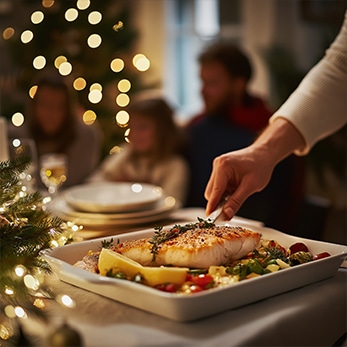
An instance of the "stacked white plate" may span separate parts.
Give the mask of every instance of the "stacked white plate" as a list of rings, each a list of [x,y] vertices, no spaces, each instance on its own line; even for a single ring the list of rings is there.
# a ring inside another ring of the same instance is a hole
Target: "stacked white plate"
[[[180,207],[180,203],[172,197],[165,195],[160,187],[151,184],[135,183],[110,183],[106,182],[81,185],[70,188],[66,190],[59,196],[52,200],[49,206],[50,211],[64,220],[71,221],[82,226],[86,229],[102,231],[106,229],[115,231],[115,227],[130,227],[139,226],[144,224],[161,220],[166,218],[175,210]]]

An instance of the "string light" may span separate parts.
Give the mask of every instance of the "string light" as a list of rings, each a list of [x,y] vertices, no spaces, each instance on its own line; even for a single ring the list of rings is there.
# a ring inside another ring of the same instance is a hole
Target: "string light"
[[[38,70],[40,70],[44,68],[46,64],[46,58],[44,56],[40,55],[40,56],[35,57],[33,61],[33,67]]]
[[[110,67],[113,72],[119,72],[123,69],[125,65],[123,60],[119,58],[116,58],[112,60],[110,64]]]
[[[62,63],[61,63],[58,70],[61,75],[65,76],[69,75],[72,71],[72,67],[71,63],[70,63],[66,61]]]
[[[27,44],[25,43],[29,43],[32,40],[34,36],[32,31],[28,30],[24,31],[21,35],[21,39],[22,43]]]
[[[91,89],[88,95],[88,99],[91,103],[95,104],[100,102],[102,98],[102,93],[101,91],[97,89],[93,89],[92,91]]]
[[[101,22],[102,18],[102,14],[98,11],[95,11],[91,12],[88,16],[88,21],[91,25],[95,25]]]
[[[117,113],[115,118],[117,123],[120,127],[124,127],[127,126],[128,123],[130,118],[129,113],[124,110],[122,110]]]
[[[78,15],[78,11],[74,8],[70,8],[66,10],[65,15],[65,19],[70,22],[71,22],[77,19]]]
[[[73,83],[73,86],[75,90],[79,91],[83,90],[86,86],[87,84],[85,79],[81,77],[79,77],[75,79]]]
[[[90,0],[78,0],[76,5],[79,10],[83,10],[87,9],[90,5]]]
[[[42,0],[42,6],[46,8],[49,8],[53,6],[55,1],[53,0]]]
[[[91,110],[86,110],[88,111],[85,111],[82,117],[84,123],[88,125],[90,125],[92,124],[96,121],[97,117],[96,113],[95,112]]]
[[[54,65],[58,70],[60,66],[60,65],[65,62],[67,62],[67,58],[66,57],[61,55],[61,56],[56,57],[56,59],[54,61]]]
[[[143,54],[139,53],[141,54],[137,54],[134,56],[132,61],[134,66],[140,71],[146,71],[148,70],[150,66],[150,62],[148,58]]]
[[[12,38],[14,36],[15,32],[14,28],[10,27],[8,27],[4,29],[2,35],[4,39],[4,40],[8,40]]]
[[[24,121],[24,115],[22,113],[18,112],[17,112],[12,115],[11,121],[14,126],[19,127],[22,125],[23,125]]]
[[[129,91],[131,87],[131,85],[130,81],[126,79],[123,79],[119,81],[117,86],[119,91],[123,93],[125,93]]]
[[[99,83],[93,83],[90,87],[90,91],[94,90],[98,90],[98,91],[102,92],[102,88],[103,89],[101,84]]]
[[[123,93],[120,93],[116,98],[116,104],[121,107],[124,107],[128,105],[130,101],[130,99],[128,95]]]
[[[100,35],[98,34],[92,34],[88,37],[87,42],[88,46],[91,48],[95,48],[99,47],[102,41],[102,39]]]
[[[29,97],[33,99],[34,98],[37,91],[38,86],[36,85],[32,86],[29,90]]]
[[[42,22],[44,18],[44,15],[42,11],[36,11],[32,13],[31,18],[31,22],[34,24],[38,24]]]

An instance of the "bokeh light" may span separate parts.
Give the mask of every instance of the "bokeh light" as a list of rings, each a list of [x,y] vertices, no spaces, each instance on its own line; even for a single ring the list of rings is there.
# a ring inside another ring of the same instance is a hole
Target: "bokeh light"
[[[33,61],[33,67],[38,70],[40,70],[44,68],[46,64],[46,58],[44,56],[40,55],[40,56],[35,57]]]
[[[112,60],[110,64],[110,67],[113,72],[119,72],[124,68],[124,64],[125,65],[123,60],[119,58],[116,58]]]
[[[114,31],[118,31],[122,29],[123,29],[124,24],[123,23],[122,21],[118,21],[118,24],[117,22],[114,26],[113,24],[113,29]]]
[[[29,43],[32,40],[34,36],[32,31],[28,30],[25,30],[21,35],[21,39],[22,43],[27,44],[25,43]]]
[[[15,32],[14,28],[10,27],[8,27],[4,29],[2,35],[4,40],[8,40],[14,36]]]
[[[61,55],[62,56],[58,56],[54,61],[54,65],[58,70],[60,66],[60,65],[65,62],[67,62],[67,58],[66,57]]]
[[[34,24],[38,24],[42,22],[44,18],[44,15],[42,11],[36,11],[32,13],[31,18],[31,22]]]
[[[124,107],[128,105],[130,101],[130,99],[128,95],[123,93],[120,93],[116,98],[116,104],[121,107]]]
[[[62,62],[64,63],[60,64],[59,69],[59,73],[64,76],[65,76],[69,75],[72,71],[72,67],[71,63],[67,62]]]
[[[102,94],[100,90],[94,89],[90,91],[88,95],[88,99],[91,103],[95,104],[100,102],[102,99]]]
[[[18,112],[17,112],[13,114],[11,118],[11,121],[14,126],[19,127],[22,125],[23,125],[24,121],[24,115],[22,113]]]
[[[86,110],[88,111],[85,111],[82,117],[84,123],[88,125],[91,125],[96,121],[97,117],[96,113],[95,112],[91,110]]]
[[[118,90],[123,93],[125,93],[129,91],[131,87],[131,83],[130,81],[126,79],[123,79],[118,82]]]
[[[73,86],[75,90],[79,91],[83,90],[86,86],[86,84],[87,84],[85,79],[81,77],[79,77],[75,79],[73,83]]]
[[[143,54],[136,54],[133,58],[133,65],[140,71],[146,71],[148,70],[150,66],[150,62],[148,58]]]
[[[73,8],[70,8],[66,10],[65,15],[65,19],[70,22],[71,22],[77,19],[78,15],[78,13],[77,9]]]
[[[88,37],[87,42],[88,46],[91,48],[95,48],[99,47],[102,41],[102,39],[100,35],[98,34],[92,34]]]
[[[29,90],[29,97],[33,99],[36,93],[37,89],[37,85],[32,86]]]
[[[102,92],[103,88],[101,84],[99,83],[93,83],[90,87],[90,91],[94,90],[98,90],[98,91]]]
[[[54,0],[42,0],[42,6],[46,8],[49,8],[53,6],[55,2]]]
[[[90,0],[78,0],[76,5],[79,10],[83,10],[87,9],[90,5]]]
[[[88,16],[88,21],[91,25],[95,25],[101,22],[102,18],[102,14],[98,11],[95,11],[91,12]]]
[[[124,110],[122,110],[118,112],[115,117],[117,124],[121,127],[123,127],[127,126],[128,123],[130,118],[129,113]]]

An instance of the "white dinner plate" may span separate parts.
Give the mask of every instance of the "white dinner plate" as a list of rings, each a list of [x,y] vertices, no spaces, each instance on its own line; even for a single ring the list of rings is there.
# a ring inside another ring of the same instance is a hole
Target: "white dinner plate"
[[[105,213],[114,212],[123,212],[136,211],[153,208],[154,204],[162,197],[163,193],[161,188],[154,185],[141,183],[109,182],[104,182],[102,183],[95,183],[80,185],[67,189],[63,194],[64,197],[67,203],[73,208],[80,211]]]
[[[64,220],[73,221],[74,223],[82,225],[89,228],[99,228],[117,226],[138,225],[155,221],[166,218],[174,211],[181,207],[180,202],[169,196],[163,196],[157,201],[152,209],[140,211],[117,213],[93,213],[76,211],[67,203],[63,196],[57,197],[49,203],[48,208],[52,214],[58,216]]]
[[[289,268],[276,272],[242,281],[226,287],[212,289],[189,295],[163,292],[147,286],[133,282],[101,276],[73,266],[77,261],[82,259],[90,250],[95,251],[100,250],[102,240],[111,240],[114,236],[85,241],[47,250],[42,253],[44,257],[61,280],[76,286],[143,310],[177,321],[183,322],[195,320],[248,304],[319,281],[334,275],[347,255],[347,246],[317,241],[291,236],[272,229],[254,225],[251,229],[262,233],[264,238],[276,240],[282,245],[287,248],[295,242],[304,242],[312,253],[329,252],[332,256]],[[152,229],[117,235],[117,240],[122,241],[153,236],[154,230]]]

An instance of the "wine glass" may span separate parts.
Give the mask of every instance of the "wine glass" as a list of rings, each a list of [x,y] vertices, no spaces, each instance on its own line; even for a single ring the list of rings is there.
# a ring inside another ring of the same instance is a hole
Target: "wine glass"
[[[41,179],[44,184],[48,189],[48,193],[52,196],[56,194],[60,186],[66,181],[67,177],[67,157],[65,154],[57,153],[50,153],[41,156],[40,161],[40,175]]]

